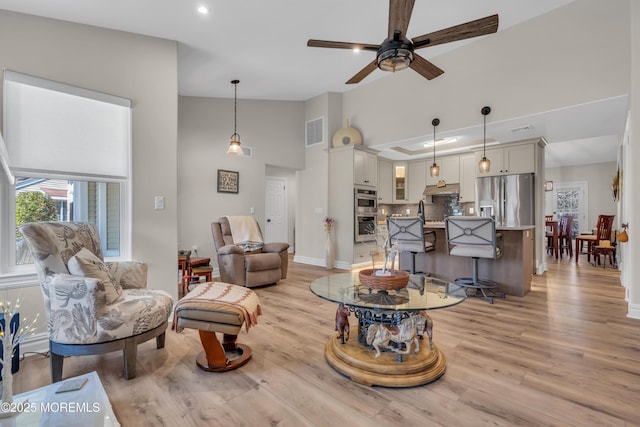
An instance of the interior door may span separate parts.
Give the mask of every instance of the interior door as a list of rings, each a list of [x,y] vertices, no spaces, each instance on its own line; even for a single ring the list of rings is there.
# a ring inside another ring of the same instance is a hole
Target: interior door
[[[265,183],[265,204],[265,242],[288,242],[287,223],[287,212],[286,183],[286,179],[279,177],[267,177]]]

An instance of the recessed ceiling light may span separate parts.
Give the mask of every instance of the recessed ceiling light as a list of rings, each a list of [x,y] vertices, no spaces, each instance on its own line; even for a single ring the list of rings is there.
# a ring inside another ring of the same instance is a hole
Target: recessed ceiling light
[[[436,142],[438,146],[449,144],[457,142],[457,137],[451,137],[447,138],[440,138],[436,139]],[[433,146],[433,141],[431,141],[423,144],[424,148]]]
[[[201,14],[208,14],[208,10],[207,7],[203,6],[199,6],[201,7],[198,7],[197,11]]]

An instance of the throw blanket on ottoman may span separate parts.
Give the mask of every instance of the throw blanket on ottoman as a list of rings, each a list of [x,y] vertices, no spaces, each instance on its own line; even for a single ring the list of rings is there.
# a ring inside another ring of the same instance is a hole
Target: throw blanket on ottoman
[[[234,244],[243,248],[245,252],[255,251],[261,249],[264,245],[263,239],[254,216],[227,216]]]
[[[198,286],[178,301],[174,309],[173,329],[178,332],[182,329],[177,326],[178,313],[183,310],[200,310],[205,311],[210,310],[212,305],[218,305],[241,311],[244,318],[247,332],[251,326],[257,325],[257,319],[262,313],[260,302],[255,292],[248,288],[222,282],[209,282]]]

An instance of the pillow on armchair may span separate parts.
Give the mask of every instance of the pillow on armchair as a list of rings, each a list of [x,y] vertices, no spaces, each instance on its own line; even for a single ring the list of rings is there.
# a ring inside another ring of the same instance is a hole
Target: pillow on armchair
[[[122,288],[109,269],[106,264],[90,251],[86,248],[82,248],[79,252],[69,259],[67,266],[72,275],[94,278],[98,280],[98,289],[104,292],[107,304],[113,304],[122,294]]]

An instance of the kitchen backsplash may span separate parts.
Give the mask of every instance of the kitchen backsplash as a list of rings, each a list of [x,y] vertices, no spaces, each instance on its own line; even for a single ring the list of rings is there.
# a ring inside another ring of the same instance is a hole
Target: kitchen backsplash
[[[425,221],[443,221],[446,216],[457,215],[473,215],[474,202],[464,203],[460,203],[458,195],[438,195],[432,196],[432,203],[425,203]],[[418,210],[418,204],[395,205],[385,204],[378,204],[378,210],[379,220],[383,220],[384,217],[388,215],[417,216]]]

